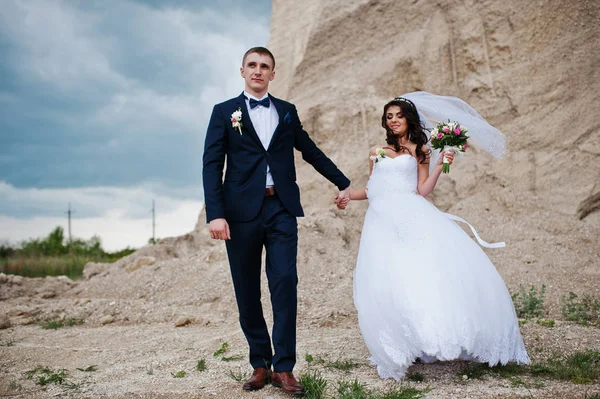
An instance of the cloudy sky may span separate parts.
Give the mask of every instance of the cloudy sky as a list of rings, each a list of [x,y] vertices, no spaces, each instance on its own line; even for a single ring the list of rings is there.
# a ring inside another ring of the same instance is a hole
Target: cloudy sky
[[[268,44],[271,1],[137,0],[80,1],[76,0],[3,0],[0,9],[0,166],[0,242],[16,244],[25,238],[46,236],[58,224],[67,230],[67,211],[69,202],[73,210],[72,232],[74,236],[86,239],[97,233],[107,250],[143,246],[152,235],[151,207],[153,198],[156,203],[156,237],[180,235],[193,229],[202,204],[201,159],[205,131],[213,105],[243,91],[243,81],[239,75],[240,58],[248,47]]]

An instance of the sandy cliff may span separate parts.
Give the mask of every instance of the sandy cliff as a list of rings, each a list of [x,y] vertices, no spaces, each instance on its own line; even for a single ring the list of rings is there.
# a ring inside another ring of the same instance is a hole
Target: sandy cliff
[[[501,1],[396,2],[392,1],[309,1],[300,5],[276,0],[273,4],[272,38],[269,44],[277,59],[278,69],[272,92],[297,103],[307,129],[359,187],[366,182],[367,152],[372,145],[381,143],[384,136],[379,120],[383,104],[396,95],[417,90],[460,97],[472,105],[508,137],[508,155],[500,161],[476,150],[457,162],[450,176],[443,176],[432,198],[436,205],[469,218],[488,238],[507,240],[508,248],[491,254],[500,270],[509,277],[515,272],[516,278],[509,283],[560,280],[569,289],[591,280],[600,286],[600,267],[597,237],[600,223],[600,126],[597,116],[600,112],[600,48],[597,19],[600,15],[598,3],[591,1],[562,2],[558,1],[521,2]],[[303,190],[304,198],[324,206],[320,178],[309,167],[301,165],[301,181],[308,181]],[[349,226],[357,234],[364,205],[351,204]],[[309,9],[313,18],[293,18]],[[569,279],[558,278],[562,274],[569,274]]]

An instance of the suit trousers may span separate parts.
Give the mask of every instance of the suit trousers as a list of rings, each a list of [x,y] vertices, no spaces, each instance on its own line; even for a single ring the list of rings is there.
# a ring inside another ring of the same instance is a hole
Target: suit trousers
[[[296,217],[286,210],[277,195],[265,197],[260,212],[253,220],[246,222],[229,222],[231,240],[226,241],[227,250],[239,314],[240,325],[249,345],[249,357],[252,368],[273,366],[275,372],[292,371],[296,360],[296,328],[297,306],[297,260],[298,230]],[[266,323],[264,318],[261,300],[261,266],[263,246],[266,250],[266,271],[273,312],[272,347]]]

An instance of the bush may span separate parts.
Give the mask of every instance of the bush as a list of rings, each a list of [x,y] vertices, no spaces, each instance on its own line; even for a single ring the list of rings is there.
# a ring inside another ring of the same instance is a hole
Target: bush
[[[569,292],[568,296],[563,296],[561,301],[562,305],[562,313],[566,320],[575,322],[579,324],[586,325],[591,324],[600,325],[600,300],[589,295],[584,295],[579,301],[577,296],[574,292]]]
[[[521,283],[519,292],[511,295],[518,318],[528,318],[541,317],[544,313],[544,301],[546,288],[544,284],[539,291],[533,284],[527,292]]]

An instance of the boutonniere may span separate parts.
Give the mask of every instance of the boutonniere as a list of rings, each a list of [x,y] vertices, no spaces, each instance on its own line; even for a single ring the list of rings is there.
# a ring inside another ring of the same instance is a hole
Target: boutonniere
[[[243,126],[241,121],[242,117],[242,112],[240,107],[238,107],[238,109],[232,113],[231,118],[232,126],[235,130],[237,128],[239,131],[240,135],[242,135],[242,129],[241,131],[242,126]]]
[[[381,148],[376,148],[375,153],[370,155],[369,159],[375,163],[376,163],[387,156],[385,156],[385,151]]]

